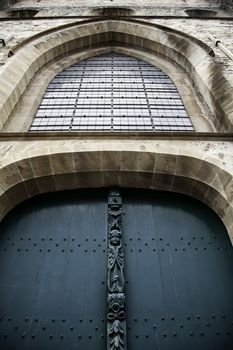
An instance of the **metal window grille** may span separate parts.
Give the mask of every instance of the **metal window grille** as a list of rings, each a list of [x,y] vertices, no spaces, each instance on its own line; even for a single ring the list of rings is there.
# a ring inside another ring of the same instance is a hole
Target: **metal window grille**
[[[194,129],[177,90],[175,86],[168,76],[157,68],[143,61],[126,56],[113,53],[88,59],[72,66],[58,74],[48,87],[30,129],[35,132],[58,131],[159,131],[193,131]]]

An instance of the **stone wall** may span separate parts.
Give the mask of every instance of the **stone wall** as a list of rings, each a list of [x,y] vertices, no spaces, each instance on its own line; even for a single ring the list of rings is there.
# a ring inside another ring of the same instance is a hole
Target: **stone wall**
[[[233,10],[233,0],[222,0],[221,3],[222,1],[221,5],[224,9],[229,10]]]
[[[17,0],[0,0],[0,10],[2,10],[6,9],[11,6],[17,3]]]

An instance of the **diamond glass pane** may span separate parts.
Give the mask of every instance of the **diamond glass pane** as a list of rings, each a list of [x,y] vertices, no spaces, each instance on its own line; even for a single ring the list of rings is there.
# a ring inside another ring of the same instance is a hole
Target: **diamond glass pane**
[[[29,131],[43,132],[50,131],[193,131],[194,129],[185,109],[176,87],[168,76],[160,70],[141,60],[113,53],[107,55],[91,58],[76,64],[59,73],[48,86]]]

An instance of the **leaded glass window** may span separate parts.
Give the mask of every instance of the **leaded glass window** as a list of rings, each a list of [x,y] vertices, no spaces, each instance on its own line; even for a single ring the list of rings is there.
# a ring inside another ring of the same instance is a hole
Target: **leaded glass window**
[[[29,131],[43,132],[50,131],[157,131],[194,131],[193,127],[175,85],[168,76],[159,69],[141,60],[126,56],[113,53],[107,55],[94,57],[73,65],[60,73],[55,78],[49,85]]]

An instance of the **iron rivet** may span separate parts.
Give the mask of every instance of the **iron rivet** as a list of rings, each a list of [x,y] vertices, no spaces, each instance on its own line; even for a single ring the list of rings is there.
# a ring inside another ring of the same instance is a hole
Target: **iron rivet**
[[[31,338],[34,339],[35,337],[35,335],[32,335]]]
[[[88,338],[91,339],[92,337],[93,336],[89,335]]]
[[[202,336],[204,336],[204,333],[202,332],[199,334]]]
[[[190,332],[190,336],[193,336],[193,334],[194,333]]]
[[[167,334],[163,334],[163,337],[166,338],[167,336]]]
[[[63,324],[65,322],[67,321],[64,319],[62,319]]]
[[[5,333],[4,338],[7,338],[8,336],[8,334],[6,334]]]
[[[153,325],[153,329],[156,329],[157,328],[156,325]]]
[[[50,335],[49,338],[52,339],[53,337],[53,335]]]
[[[81,319],[78,321],[82,322],[84,320]]]
[[[61,334],[60,339],[63,339],[65,337],[62,335]]]
[[[144,321],[147,322],[148,320],[149,319],[145,318]]]
[[[149,335],[146,335],[146,338],[149,338]]]
[[[78,339],[82,339],[82,336],[80,335],[79,334]]]
[[[52,322],[55,322],[55,319],[52,319]]]

